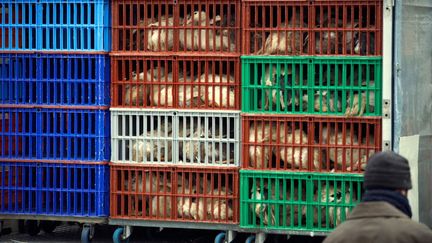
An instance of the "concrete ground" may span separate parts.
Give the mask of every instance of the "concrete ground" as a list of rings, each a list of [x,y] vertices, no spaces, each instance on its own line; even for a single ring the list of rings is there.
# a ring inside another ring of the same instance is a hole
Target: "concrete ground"
[[[180,229],[164,229],[160,231],[156,229],[140,227],[135,227],[129,242],[162,243],[212,243],[219,231],[196,230]],[[46,233],[42,231],[37,236],[31,236],[26,233],[20,233],[15,229],[9,234],[0,236],[0,243],[34,243],[59,242],[76,243],[80,242],[81,234],[81,226],[77,224],[69,224],[63,223],[51,233]],[[281,242],[294,243],[298,242],[307,243],[313,243],[322,242],[323,238],[317,237],[293,236],[288,240],[287,236],[283,236],[269,236],[266,241],[266,243],[283,243]],[[93,243],[99,243],[112,242],[112,236],[116,226],[102,225],[96,227]],[[238,234],[234,242],[232,243],[237,243],[244,242],[249,235],[247,234]]]

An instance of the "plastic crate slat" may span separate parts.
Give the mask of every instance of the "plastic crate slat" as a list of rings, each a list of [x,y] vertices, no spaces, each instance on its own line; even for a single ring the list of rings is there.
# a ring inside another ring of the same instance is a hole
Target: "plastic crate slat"
[[[6,124],[9,123],[9,126],[5,126],[0,129],[0,141],[4,141],[5,145],[0,152],[0,158],[7,159],[41,159],[58,160],[101,161],[108,161],[110,152],[109,113],[107,110],[78,110],[44,109],[0,108],[0,123]]]
[[[351,210],[361,199],[362,187],[363,180],[362,175],[326,173],[273,172],[269,172],[246,170],[240,170],[240,187],[242,188],[240,196],[240,227],[252,229],[292,230],[322,232],[329,232],[346,219],[347,211]]]
[[[118,107],[141,108],[160,108],[203,109],[233,110],[240,108],[240,64],[238,56],[228,57],[212,57],[202,56],[198,57],[192,56],[172,58],[172,56],[144,57],[128,56],[113,56],[112,59],[112,107]]]
[[[102,217],[108,215],[109,207],[109,190],[108,186],[109,170],[107,165],[89,165],[75,164],[71,165],[57,164],[29,163],[14,163],[0,162],[0,200],[1,204],[0,211],[5,214],[27,214],[38,215],[61,216]],[[2,196],[8,193],[8,197]]]
[[[287,114],[309,114],[354,116],[381,116],[382,110],[382,57],[285,57],[275,56],[271,57],[251,56],[242,56],[242,111],[250,113]]]
[[[146,166],[133,166],[111,165],[111,217],[117,219],[163,220],[168,221],[234,224],[238,224],[238,201],[239,195],[238,168],[216,168],[180,167],[174,168]]]
[[[240,25],[241,21],[240,16],[240,10],[241,1],[237,0],[233,1],[195,1],[175,2],[169,1],[147,2],[131,2],[124,0],[117,0],[112,2],[112,14],[113,18],[112,25],[113,51],[126,52],[132,52],[136,51],[147,52],[158,52],[162,51],[173,52],[218,53],[227,53],[231,52],[240,53]]]
[[[2,3],[0,14],[0,30],[1,28],[0,50],[17,51],[23,50],[28,51],[109,51],[111,47],[111,37],[109,29],[110,25],[111,14],[109,1],[105,0],[101,1],[63,1],[59,2],[47,0],[37,1],[26,0],[28,1]]]
[[[242,115],[242,168],[248,169],[293,171],[328,172],[361,173],[365,169],[367,161],[372,154],[382,150],[382,129],[381,118],[354,118],[315,116],[286,116],[264,115]]]
[[[134,111],[111,110],[111,142],[112,146],[111,161],[116,163],[161,164],[178,164],[202,166],[239,166],[240,120],[239,112],[196,112],[180,111],[174,112],[161,110],[157,111],[153,110],[144,112]]]
[[[311,2],[305,1],[242,1],[242,13],[249,13],[242,16],[242,35],[243,41],[242,54],[247,55],[331,55],[378,56],[382,55],[382,11],[383,3],[379,0],[367,1],[356,0],[352,1],[315,1]]]
[[[76,55],[72,54],[68,55],[46,54],[0,54],[0,66],[2,69],[0,76],[0,86],[1,90],[0,103],[3,104],[18,105],[22,104],[33,105],[67,105],[90,106],[105,106],[109,105],[110,95],[110,66],[109,57],[104,55]]]

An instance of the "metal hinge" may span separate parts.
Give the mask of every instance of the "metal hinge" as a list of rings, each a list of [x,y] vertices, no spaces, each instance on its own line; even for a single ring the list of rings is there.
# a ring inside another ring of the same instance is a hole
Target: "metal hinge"
[[[391,100],[389,99],[383,99],[383,119],[391,119]]]

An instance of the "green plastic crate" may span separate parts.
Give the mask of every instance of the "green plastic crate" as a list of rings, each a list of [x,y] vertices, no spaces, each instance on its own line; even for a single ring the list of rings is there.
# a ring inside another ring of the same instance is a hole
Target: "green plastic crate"
[[[297,114],[343,115],[348,116],[382,116],[382,57],[341,57],[271,56],[242,56],[242,111],[249,113]]]
[[[315,173],[293,172],[285,172],[273,171],[269,172],[250,170],[240,170],[240,227],[251,229],[281,230],[298,231],[329,232],[346,219],[347,213],[361,200],[363,175],[357,174]]]

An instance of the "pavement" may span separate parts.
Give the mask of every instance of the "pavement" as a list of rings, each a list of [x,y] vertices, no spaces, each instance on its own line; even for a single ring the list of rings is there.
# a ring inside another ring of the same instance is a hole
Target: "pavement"
[[[130,238],[131,243],[137,242],[150,243],[213,243],[216,235],[221,231],[200,230],[178,229],[164,229],[161,231],[155,228],[133,227],[133,232]],[[57,242],[61,243],[65,242],[70,243],[79,243],[81,238],[81,226],[77,224],[70,224],[64,223],[56,227],[57,228],[51,233],[46,233],[42,231],[37,236],[31,236],[26,233],[13,232],[9,234],[0,236],[0,243],[36,243]],[[304,243],[315,243],[322,242],[323,238],[319,237],[297,236],[291,236],[288,240],[286,236],[281,235],[277,236],[271,236],[267,238],[266,243],[280,243],[284,242],[291,243],[295,243],[299,242]],[[95,234],[92,243],[98,243],[113,242],[112,239],[113,233],[117,227],[108,225],[100,225],[95,228]],[[234,242],[231,243],[237,243],[244,242],[249,235],[247,234],[238,234]]]

